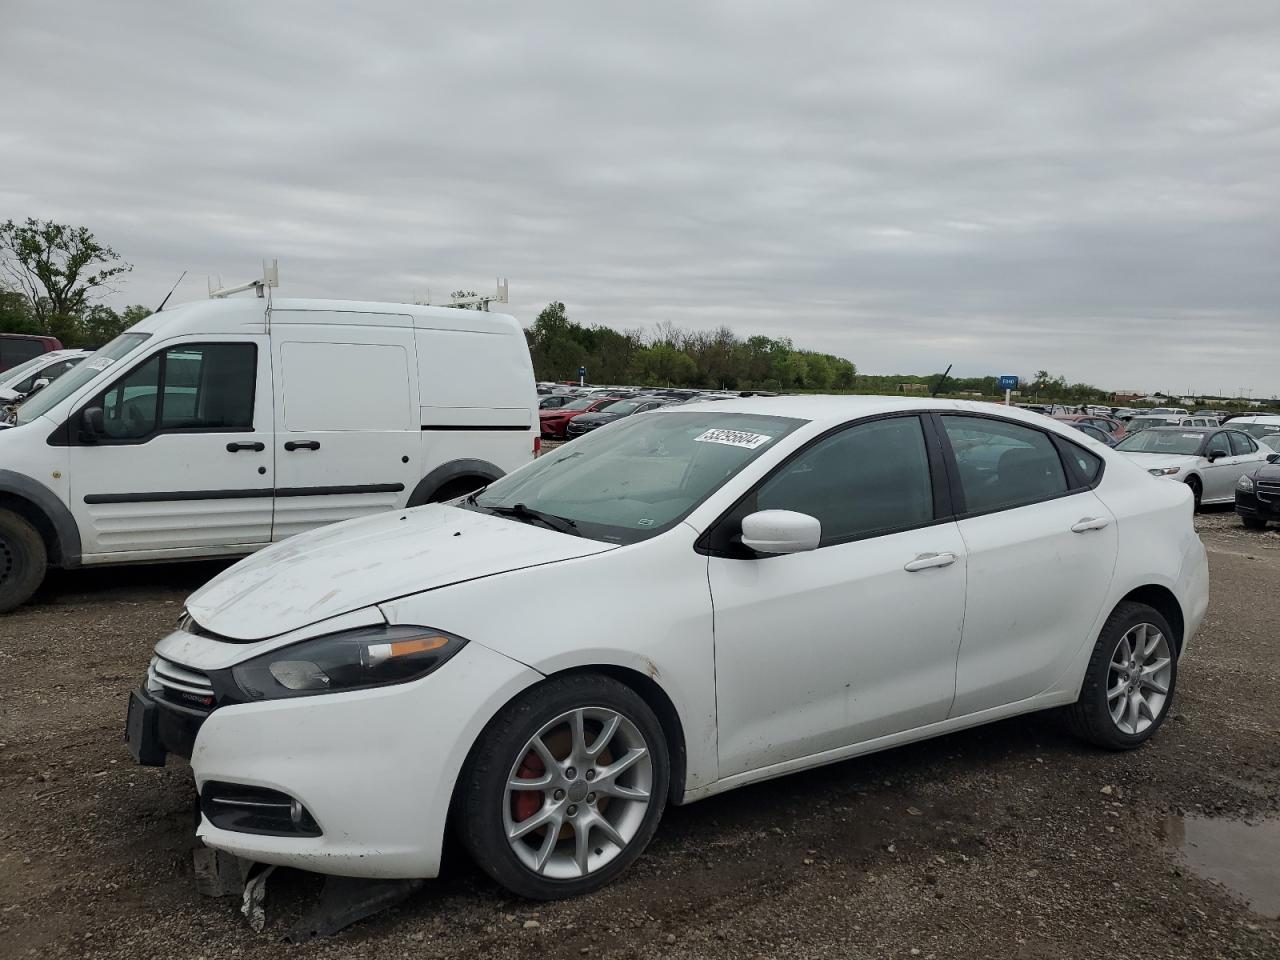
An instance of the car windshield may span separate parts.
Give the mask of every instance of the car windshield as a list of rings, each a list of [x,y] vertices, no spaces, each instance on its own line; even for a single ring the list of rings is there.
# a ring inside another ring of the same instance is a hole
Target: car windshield
[[[598,398],[584,397],[565,404],[557,409],[565,411],[574,410],[586,410],[596,403]]]
[[[618,543],[636,543],[672,527],[740,470],[807,421],[791,418],[747,414],[673,411],[632,418],[607,430],[590,432],[490,486],[463,504],[490,510],[539,512],[574,522],[573,531],[589,538]]]
[[[1131,434],[1118,444],[1115,449],[1122,452],[1131,452],[1172,455],[1195,455],[1199,449],[1205,433],[1177,430],[1162,430],[1147,430],[1135,435]]]
[[[1132,418],[1127,425],[1127,432],[1134,433],[1153,427],[1168,426],[1170,421],[1164,417],[1141,416]]]
[[[604,409],[611,414],[618,414],[625,415],[633,412],[640,406],[643,401],[635,400],[626,400],[608,404]]]
[[[16,383],[23,379],[25,375],[36,370],[43,364],[49,362],[49,354],[40,354],[3,372],[0,376],[0,389],[10,388],[12,384]]]
[[[16,425],[22,425],[40,416],[83,386],[109,369],[116,361],[129,354],[151,335],[144,333],[125,333],[118,336],[73,369],[18,406],[16,416]]]

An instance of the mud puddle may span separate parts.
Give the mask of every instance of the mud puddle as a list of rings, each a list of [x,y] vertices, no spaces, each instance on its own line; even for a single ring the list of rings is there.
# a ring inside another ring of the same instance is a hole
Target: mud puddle
[[[1167,841],[1177,849],[1178,856],[1189,869],[1202,878],[1217,882],[1248,903],[1252,911],[1269,918],[1280,918],[1280,818],[1250,822],[1191,816],[1174,817],[1165,820],[1163,832]]]

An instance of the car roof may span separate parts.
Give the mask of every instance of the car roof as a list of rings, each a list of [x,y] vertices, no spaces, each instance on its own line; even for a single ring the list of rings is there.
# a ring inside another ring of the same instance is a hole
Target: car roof
[[[1142,433],[1202,433],[1216,432],[1224,428],[1219,426],[1184,426],[1171,425],[1167,426],[1150,428]]]
[[[1064,432],[1068,429],[1062,422],[1038,413],[998,403],[915,397],[878,396],[787,395],[772,397],[735,397],[714,401],[695,400],[678,406],[669,412],[705,411],[719,413],[740,413],[797,418],[825,425],[834,425],[858,418],[898,412],[933,411],[997,416],[1039,427],[1053,426]]]

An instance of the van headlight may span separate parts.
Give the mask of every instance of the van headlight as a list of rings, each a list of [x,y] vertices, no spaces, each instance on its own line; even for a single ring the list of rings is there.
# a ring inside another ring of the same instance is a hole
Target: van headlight
[[[233,667],[231,675],[248,700],[262,700],[306,696],[404,683],[418,679],[436,670],[466,644],[466,639],[431,628],[408,625],[384,625],[356,629],[314,638],[269,652]]]
[[[1173,467],[1152,468],[1148,469],[1148,473],[1153,476],[1159,477],[1177,475],[1180,471],[1181,467],[1171,466]]]
[[[1249,475],[1242,475],[1237,482],[1236,488],[1246,492],[1253,491],[1254,487],[1254,481]]]

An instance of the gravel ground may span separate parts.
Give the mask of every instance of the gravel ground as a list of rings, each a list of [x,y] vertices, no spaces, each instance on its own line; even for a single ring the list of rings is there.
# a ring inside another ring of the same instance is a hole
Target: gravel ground
[[[1124,756],[1096,751],[1071,740],[1047,717],[1023,718],[744,789],[667,813],[652,848],[620,882],[590,898],[547,905],[513,901],[454,854],[443,877],[402,905],[329,940],[297,947],[281,943],[282,933],[319,889],[314,876],[279,872],[269,883],[267,930],[257,935],[244,924],[233,901],[204,899],[194,892],[191,866],[192,790],[188,768],[175,760],[165,770],[133,766],[120,739],[126,693],[142,673],[153,641],[173,624],[184,596],[219,567],[187,565],[61,575],[28,607],[0,620],[0,956],[180,957],[525,957],[907,957],[1280,957],[1280,922],[1251,912],[1225,889],[1188,872],[1169,846],[1168,818],[1182,813],[1248,818],[1276,815],[1280,805],[1280,532],[1245,532],[1230,513],[1210,513],[1198,522],[1212,555],[1213,605],[1182,669],[1174,717],[1145,749]]]

